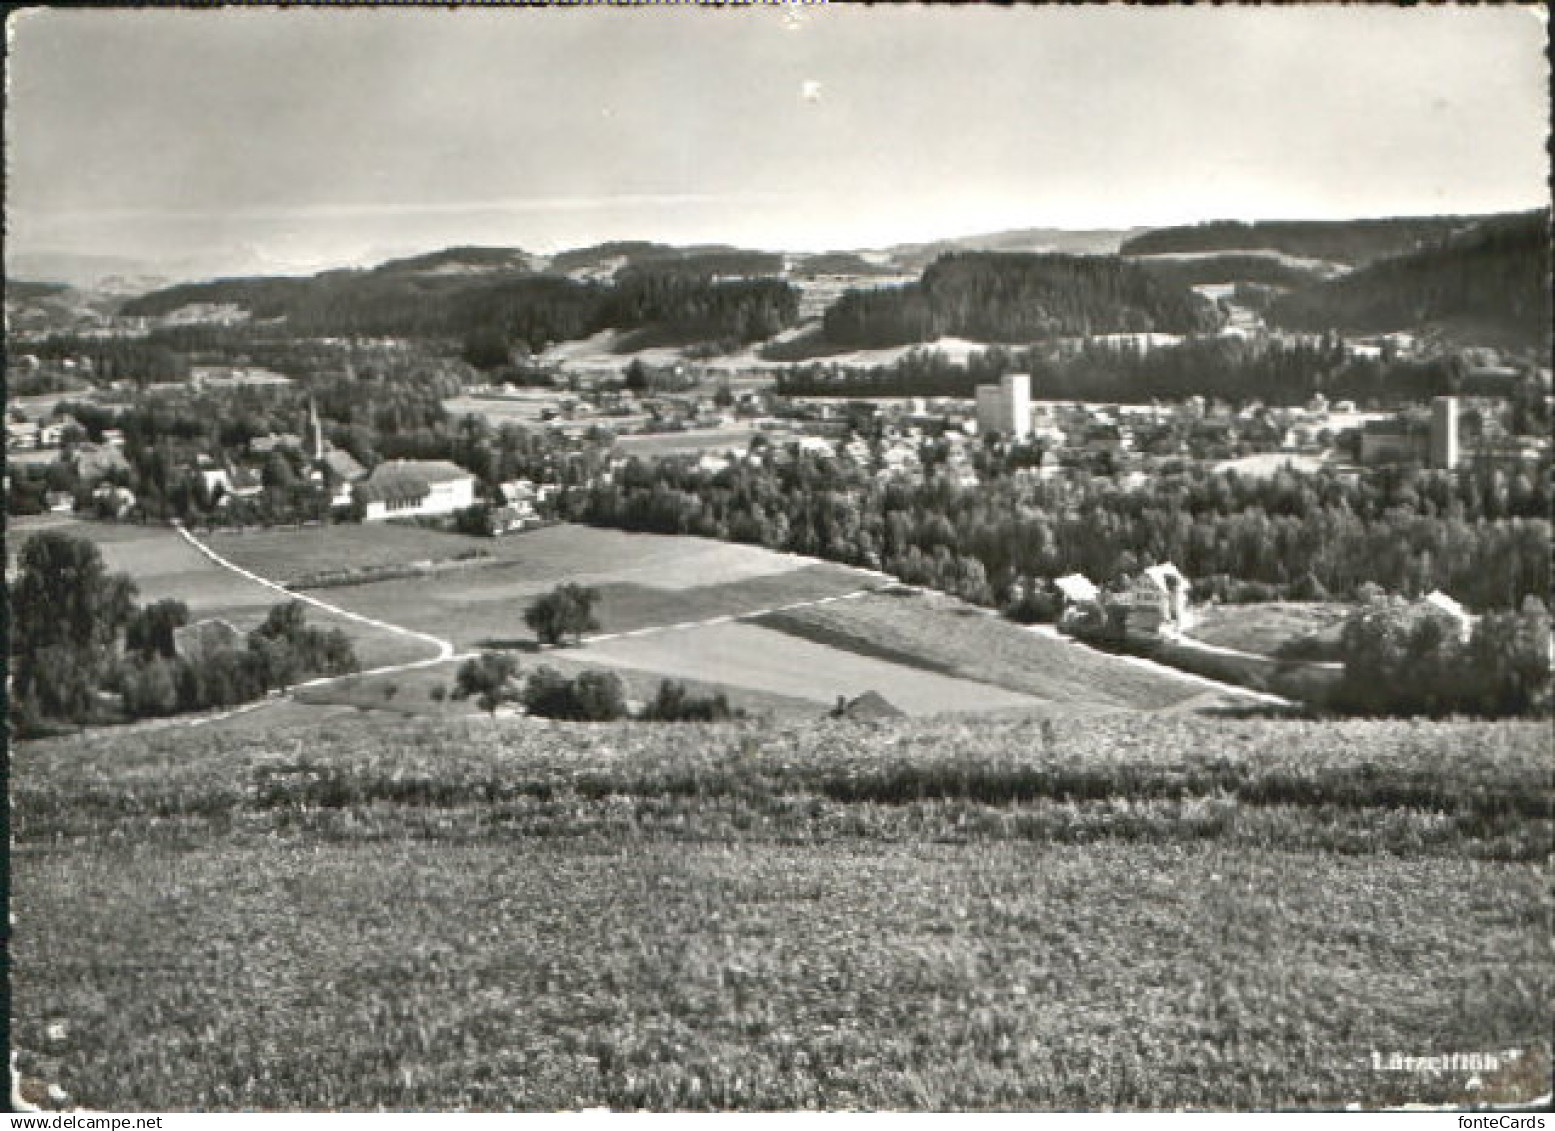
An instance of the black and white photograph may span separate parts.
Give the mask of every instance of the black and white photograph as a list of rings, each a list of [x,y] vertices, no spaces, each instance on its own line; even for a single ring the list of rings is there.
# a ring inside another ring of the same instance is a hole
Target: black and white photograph
[[[794,0],[761,4],[31,6],[7,14],[4,117],[9,1099],[15,1127],[130,1112],[120,1131],[191,1113],[866,1113],[1446,1112],[1455,1126],[1544,1127],[1555,1016],[1551,569],[1551,208],[1549,20],[1543,4],[859,4]]]

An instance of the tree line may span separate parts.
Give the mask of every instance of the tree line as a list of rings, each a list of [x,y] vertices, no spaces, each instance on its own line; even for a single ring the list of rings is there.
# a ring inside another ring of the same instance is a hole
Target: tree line
[[[959,361],[931,348],[912,350],[893,364],[863,368],[819,361],[786,369],[776,377],[777,392],[790,396],[896,397],[913,396],[971,398],[977,385],[992,383],[1009,372],[1030,372],[1034,394],[1045,399],[1122,403],[1183,400],[1197,395],[1239,405],[1255,401],[1275,405],[1305,405],[1317,392],[1334,401],[1346,399],[1369,405],[1400,405],[1471,390],[1469,368],[1459,354],[1441,355],[1425,359],[1350,357],[1336,334],[1286,339],[1199,338],[1146,350],[1095,340],[1069,350],[993,346]],[[1506,391],[1529,417],[1529,431],[1538,432],[1548,423],[1544,388],[1534,373],[1525,371]]]
[[[1183,287],[1167,285],[1145,267],[1117,257],[983,252],[947,254],[928,266],[919,282],[900,287],[846,291],[824,314],[824,337],[832,343],[861,348],[887,347],[952,335],[992,342],[1031,342],[1051,337],[1116,332],[1160,331],[1184,334],[1214,329],[1220,317],[1212,304]]]
[[[1407,253],[1439,242],[1454,232],[1487,218],[1446,216],[1327,221],[1215,221],[1186,226],[1160,228],[1126,239],[1119,250],[1125,255],[1220,252],[1268,249],[1294,256],[1354,264]]]
[[[1548,589],[1550,532],[1546,467],[1512,476],[1491,468],[1456,477],[1380,470],[1353,484],[1330,474],[1286,471],[1264,481],[1199,470],[1163,475],[1142,486],[1124,488],[1111,479],[1084,475],[1032,483],[1008,477],[961,489],[937,477],[925,483],[881,482],[850,462],[799,454],[786,463],[743,464],[710,474],[687,462],[630,463],[614,481],[567,493],[561,503],[564,516],[599,525],[740,541],[884,570],[910,583],[942,588],[980,604],[1003,605],[1031,579],[1079,571],[1102,583],[1167,560],[1206,584],[1259,585],[1266,598],[1281,595],[1309,579],[1335,598],[1351,598],[1366,582],[1411,595],[1442,588],[1474,608],[1507,609]]]

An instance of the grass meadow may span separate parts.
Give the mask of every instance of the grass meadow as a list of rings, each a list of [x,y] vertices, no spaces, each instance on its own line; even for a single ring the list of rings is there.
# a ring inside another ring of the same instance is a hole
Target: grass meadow
[[[1049,702],[1159,710],[1203,700],[1202,684],[1125,663],[1114,657],[1038,634],[942,595],[895,589],[857,599],[780,612],[758,618],[757,624],[809,642],[963,679],[976,681]]]
[[[978,682],[811,641],[752,624],[724,623],[586,644],[578,653],[582,658],[618,669],[660,673],[676,679],[721,680],[746,688],[808,700],[820,710],[835,704],[840,695],[850,699],[873,690],[907,714],[1044,709],[1052,704],[987,683]]]
[[[1198,619],[1190,631],[1194,638],[1213,645],[1271,657],[1281,656],[1284,650],[1297,641],[1308,641],[1310,647],[1336,651],[1341,630],[1355,606],[1334,602],[1269,602],[1244,605],[1218,605],[1197,609]]]
[[[1374,1072],[1371,1056],[1521,1051],[1512,1068],[1482,1077],[1474,1099],[1520,1100],[1547,1088],[1551,1007],[1548,730],[1535,724],[1306,722],[1119,713],[1084,718],[592,726],[516,719],[408,720],[377,717],[249,735],[175,731],[100,743],[56,739],[18,747],[12,765],[13,1038],[28,1070],[96,1109],[889,1109],[1258,1108],[1457,1101],[1469,1097],[1467,1073]]]

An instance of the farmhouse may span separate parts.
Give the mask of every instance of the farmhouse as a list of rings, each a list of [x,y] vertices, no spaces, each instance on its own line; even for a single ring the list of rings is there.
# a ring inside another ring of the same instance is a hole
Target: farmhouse
[[[24,421],[9,421],[7,425],[7,450],[31,450],[40,447],[40,428],[37,423]]]
[[[173,630],[173,642],[175,654],[180,658],[199,663],[207,660],[219,653],[243,648],[245,639],[244,635],[230,623],[222,619],[212,617]]]
[[[121,451],[117,447],[102,445],[82,444],[75,450],[73,461],[76,473],[80,480],[87,483],[94,483],[113,472],[129,472],[130,465]]]
[[[1189,581],[1174,566],[1169,563],[1148,568],[1122,593],[1114,595],[1107,601],[1109,608],[1119,610],[1126,635],[1137,638],[1151,638],[1187,627],[1192,620],[1188,604]]]
[[[1472,634],[1474,617],[1457,601],[1440,590],[1435,590],[1420,600],[1417,609],[1419,615],[1443,621],[1453,635],[1461,642],[1466,643]]]
[[[246,468],[231,468],[217,464],[210,456],[200,456],[196,462],[195,473],[203,483],[206,490],[214,496],[218,491],[223,495],[244,498],[256,496],[263,490],[262,480],[258,475]]]
[[[1156,591],[1163,604],[1167,620],[1179,628],[1187,628],[1191,622],[1192,616],[1189,604],[1190,581],[1171,562],[1148,567],[1144,572],[1144,578]]]
[[[267,454],[281,450],[301,450],[303,446],[302,438],[293,433],[272,433],[267,435],[253,437],[250,441],[249,446],[251,451],[256,454]]]
[[[845,696],[839,696],[836,706],[829,712],[829,717],[858,721],[902,717],[905,713],[877,692],[869,690],[850,700]]]
[[[393,460],[379,465],[366,480],[357,486],[355,495],[364,507],[364,518],[369,521],[401,517],[442,516],[473,506],[475,477],[448,461]]]
[[[1095,602],[1099,596],[1099,590],[1095,584],[1082,574],[1074,573],[1055,579],[1053,583],[1061,595],[1066,605],[1081,605]]]
[[[101,513],[106,513],[115,518],[122,518],[134,508],[137,500],[133,492],[126,487],[114,486],[105,483],[97,487],[92,496]]]

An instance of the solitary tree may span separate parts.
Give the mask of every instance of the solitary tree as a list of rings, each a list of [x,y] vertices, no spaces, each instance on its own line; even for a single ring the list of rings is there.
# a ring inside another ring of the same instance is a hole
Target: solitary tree
[[[498,707],[503,703],[519,700],[520,692],[513,680],[518,671],[518,665],[514,657],[494,652],[483,652],[479,657],[466,661],[457,671],[453,698],[459,700],[475,697],[479,707],[494,716]]]
[[[627,368],[624,375],[624,387],[634,392],[644,392],[649,388],[650,380],[647,370],[640,358],[634,358]]]
[[[575,643],[581,640],[582,634],[601,627],[592,611],[599,598],[598,590],[573,583],[568,583],[557,587],[531,604],[524,614],[525,622],[536,634],[542,643],[552,645],[560,644],[566,636],[571,635]]]

